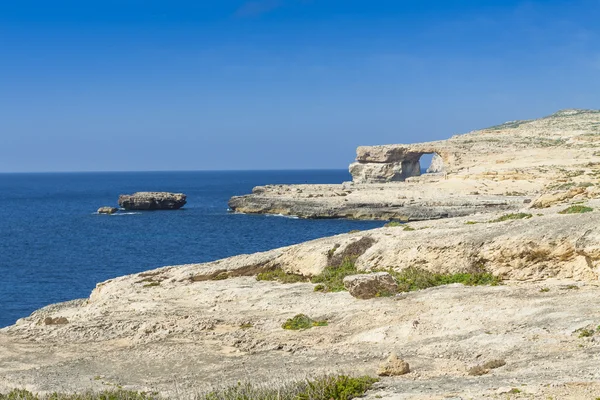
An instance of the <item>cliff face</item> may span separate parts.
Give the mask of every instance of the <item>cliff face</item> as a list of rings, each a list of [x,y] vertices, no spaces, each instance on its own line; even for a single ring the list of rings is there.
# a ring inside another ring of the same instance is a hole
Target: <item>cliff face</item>
[[[600,174],[600,111],[588,110],[564,110],[544,118],[528,121],[516,121],[435,142],[405,145],[364,146],[358,148],[356,162],[349,166],[354,181],[338,185],[272,185],[255,188],[252,194],[232,198],[228,204],[236,212],[294,215],[306,218],[336,218],[420,220],[459,216],[502,210],[515,210],[526,204],[533,204],[539,196],[559,195],[582,186],[589,197],[596,197]],[[428,173],[421,175],[420,157],[425,154],[435,154]]]

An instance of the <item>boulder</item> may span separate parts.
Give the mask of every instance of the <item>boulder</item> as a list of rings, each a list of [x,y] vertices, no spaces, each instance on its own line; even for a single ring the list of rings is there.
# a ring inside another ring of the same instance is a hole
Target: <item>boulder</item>
[[[399,359],[395,353],[392,353],[386,361],[380,365],[377,374],[380,376],[397,376],[404,375],[410,372],[410,367],[408,363],[401,359]]]
[[[106,206],[104,207],[100,207],[97,211],[98,214],[113,214],[117,212],[118,210],[118,208]]]
[[[343,281],[345,287],[353,297],[361,299],[369,299],[377,297],[395,294],[398,290],[398,286],[394,278],[388,272],[377,272],[379,273],[352,275],[345,277]]]
[[[120,195],[118,202],[121,207],[127,210],[174,210],[180,208],[186,204],[186,195],[181,193],[155,192],[138,192],[131,195]]]

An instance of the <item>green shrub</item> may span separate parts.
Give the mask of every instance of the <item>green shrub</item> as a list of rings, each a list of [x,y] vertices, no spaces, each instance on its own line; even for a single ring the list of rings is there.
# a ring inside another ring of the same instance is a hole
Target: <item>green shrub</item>
[[[311,282],[321,284],[325,289],[320,291],[332,292],[337,292],[345,290],[343,283],[344,277],[360,273],[356,269],[354,260],[350,259],[346,259],[340,266],[329,266],[324,269],[321,274],[314,276],[311,280]]]
[[[282,329],[293,330],[302,330],[311,328],[317,326],[326,326],[328,325],[327,321],[317,321],[312,319],[304,314],[299,314],[288,320],[282,325]]]
[[[120,390],[110,390],[99,392],[88,392],[76,394],[69,394],[55,393],[48,395],[41,396],[32,393],[26,390],[13,390],[5,395],[0,393],[0,400],[150,400],[161,399],[156,393],[151,393]]]
[[[368,376],[354,377],[343,375],[337,376],[327,376],[293,381],[282,384],[246,383],[241,382],[233,386],[196,395],[196,400],[332,400],[348,400],[363,396],[378,380]],[[97,392],[89,392],[78,394],[63,394],[57,393],[41,396],[37,395],[25,390],[14,390],[6,394],[0,394],[0,400],[161,400],[157,393],[150,393],[120,390]]]
[[[275,281],[283,283],[288,283],[307,282],[309,279],[301,275],[286,273],[280,268],[276,268],[276,269],[259,273],[256,277],[256,281]]]
[[[466,273],[444,274],[433,273],[417,267],[410,267],[399,272],[391,269],[384,270],[393,276],[398,284],[399,291],[406,292],[420,290],[432,287],[456,283],[460,283],[469,286],[488,285],[495,286],[501,283],[501,279],[482,269],[472,272]]]
[[[559,214],[575,214],[591,212],[593,211],[593,208],[585,206],[579,205],[575,205],[570,207],[559,212]]]
[[[144,288],[147,288],[160,286],[160,282],[155,282],[157,281],[153,282],[143,285]]]
[[[531,218],[534,216],[532,214],[524,213],[514,213],[510,214],[507,214],[502,216],[497,219],[489,221],[487,222],[493,223],[502,222],[510,220],[527,219]]]
[[[404,223],[397,221],[390,221],[383,226],[386,227],[396,227],[403,226],[404,224]]]
[[[353,377],[343,375],[339,376],[326,376],[321,378],[301,380],[285,384],[279,388],[272,385],[259,385],[251,383],[240,383],[232,387],[208,393],[197,397],[197,400],[333,400],[348,400],[363,396],[372,386],[378,379],[366,376],[360,377]]]
[[[216,281],[221,280],[225,280],[229,278],[229,274],[226,272],[221,272],[211,277],[211,280]]]
[[[409,226],[410,225],[405,225],[403,228],[404,231],[414,231],[415,229]]]
[[[580,338],[591,337],[594,335],[595,331],[591,329],[584,329],[586,328],[579,330],[579,334],[578,337]]]

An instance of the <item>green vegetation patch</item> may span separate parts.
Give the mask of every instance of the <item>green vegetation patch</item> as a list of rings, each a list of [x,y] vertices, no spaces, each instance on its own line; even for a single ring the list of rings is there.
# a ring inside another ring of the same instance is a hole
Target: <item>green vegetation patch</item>
[[[491,220],[487,222],[493,223],[502,222],[511,220],[528,219],[533,217],[533,215],[532,214],[524,213],[510,213],[512,214],[507,214],[500,217],[494,220]]]
[[[55,393],[48,395],[41,396],[30,392],[26,390],[13,390],[7,394],[0,394],[0,400],[151,400],[160,399],[157,393],[151,393],[120,390],[116,390],[97,392],[88,392],[77,394],[71,394]]]
[[[325,321],[317,321],[312,319],[304,314],[299,314],[288,320],[282,325],[282,329],[293,330],[303,330],[318,326],[327,326],[329,322]]]
[[[287,283],[308,282],[308,278],[301,275],[286,273],[280,268],[276,268],[276,269],[259,273],[256,277],[256,281],[276,281],[282,283]]]
[[[395,279],[398,284],[399,291],[406,292],[420,290],[428,288],[456,283],[460,283],[464,285],[471,286],[488,285],[495,286],[501,284],[501,278],[495,276],[482,268],[478,268],[473,272],[464,273],[446,274],[433,273],[417,267],[410,267],[399,272],[390,269],[385,271],[391,274]]]
[[[404,225],[404,223],[397,221],[390,221],[383,226],[386,227],[399,227]]]
[[[281,385],[273,384],[239,383],[233,386],[197,395],[196,400],[332,400],[348,400],[363,396],[379,379],[367,376],[355,377],[344,375],[328,376],[292,381]],[[55,393],[48,395],[40,396],[25,390],[13,390],[7,394],[0,393],[0,400],[157,400],[164,399],[156,393],[150,393],[120,390],[97,392],[88,392],[80,394],[65,394]]]
[[[274,385],[270,385],[247,383],[239,383],[234,386],[202,395],[198,396],[196,400],[332,400],[348,400],[363,396],[378,380],[369,376],[355,377],[343,375],[339,376],[327,376],[320,378],[302,380],[288,383],[279,388]]]
[[[356,268],[354,259],[346,259],[340,266],[329,266],[324,269],[321,274],[314,276],[310,282],[320,284],[314,288],[320,287],[318,291],[329,292],[338,292],[346,290],[343,283],[343,280],[346,276],[355,275],[359,273]]]
[[[590,207],[579,205],[576,205],[569,207],[566,209],[559,212],[559,214],[576,214],[592,212],[594,209]]]

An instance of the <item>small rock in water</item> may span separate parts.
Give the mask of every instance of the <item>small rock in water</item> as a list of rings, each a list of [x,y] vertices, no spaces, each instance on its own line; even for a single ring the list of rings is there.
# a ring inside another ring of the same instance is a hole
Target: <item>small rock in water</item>
[[[106,207],[100,207],[97,211],[98,214],[113,214],[117,212],[118,210],[118,208],[105,206]]]
[[[386,361],[382,364],[380,366],[377,372],[378,376],[397,376],[404,375],[410,372],[410,368],[408,363],[401,359],[399,359],[395,353],[392,353]]]

